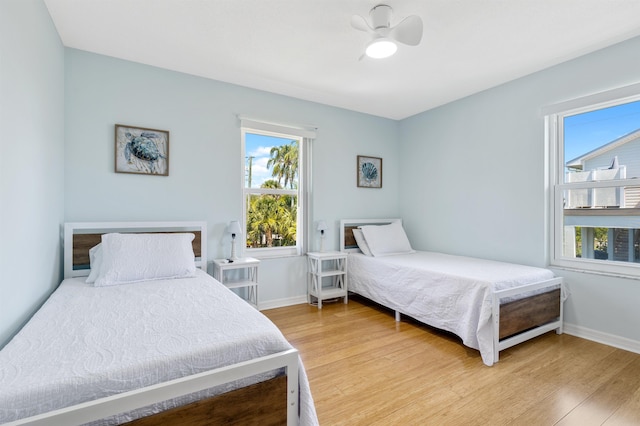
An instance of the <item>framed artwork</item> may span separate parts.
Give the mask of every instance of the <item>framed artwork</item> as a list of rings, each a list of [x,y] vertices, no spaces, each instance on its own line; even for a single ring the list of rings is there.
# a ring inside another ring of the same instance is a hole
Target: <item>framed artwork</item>
[[[382,188],[382,158],[357,155],[357,187],[374,188]]]
[[[146,174],[151,175],[168,176],[169,166],[169,131],[129,126],[115,124],[115,172],[120,173]]]

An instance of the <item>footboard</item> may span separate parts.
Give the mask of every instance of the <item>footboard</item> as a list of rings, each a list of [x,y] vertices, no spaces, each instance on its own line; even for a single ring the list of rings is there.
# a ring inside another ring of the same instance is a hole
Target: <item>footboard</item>
[[[555,329],[558,334],[562,334],[563,314],[563,302],[565,298],[563,278],[553,278],[555,279],[506,290],[496,291],[493,296],[493,308],[492,312],[494,335],[494,362],[498,361],[500,351]],[[505,298],[516,298],[517,300],[501,303]],[[533,291],[536,294],[530,295]]]
[[[259,424],[263,426],[277,426],[286,424],[287,414],[287,402],[284,397],[287,391],[287,378],[284,374],[274,378],[245,387],[154,414],[125,423],[128,426],[152,426],[175,425],[203,426],[229,424]]]
[[[44,425],[48,426],[59,425],[77,425],[105,418],[163,401],[196,392],[258,374],[284,368],[286,376],[286,395],[281,392],[277,406],[286,405],[286,424],[290,426],[298,424],[299,389],[298,350],[291,349],[286,351],[202,373],[95,400],[8,423],[7,425]],[[282,387],[283,378],[275,380],[250,386],[246,392],[245,388],[212,398],[222,398],[222,404],[234,405],[236,412],[244,412],[245,418],[253,418],[264,413],[265,394]],[[139,419],[140,424],[167,424],[167,416],[179,415],[181,421],[189,412],[194,417],[201,417],[204,422],[188,424],[212,424],[211,409],[208,405],[209,400],[199,401],[158,415],[166,417]],[[285,418],[274,418],[280,410],[276,407],[276,414],[270,413],[265,416],[271,420],[265,421],[262,416],[259,424],[285,424]],[[222,413],[222,409],[216,409],[220,420],[234,418],[235,414]],[[241,396],[237,396],[239,391],[243,391]]]

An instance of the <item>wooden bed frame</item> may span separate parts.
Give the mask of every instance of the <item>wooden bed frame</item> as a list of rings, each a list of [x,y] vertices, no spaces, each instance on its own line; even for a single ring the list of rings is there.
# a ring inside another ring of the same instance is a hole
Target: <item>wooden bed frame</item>
[[[563,301],[566,299],[562,277],[509,289],[494,292],[492,307],[493,343],[494,362],[499,361],[499,352],[503,350],[550,331],[554,330],[561,335],[563,331]],[[340,221],[340,250],[348,252],[360,252],[353,234],[353,229],[363,225],[383,225],[395,222],[402,222],[402,219],[353,219]],[[541,290],[545,292],[523,298],[522,294]],[[400,321],[402,312],[395,310],[395,321]],[[511,299],[521,297],[514,301],[502,303],[502,299]]]
[[[127,424],[142,426],[153,425],[199,425],[226,424],[297,425],[299,418],[299,355],[297,350],[292,349],[232,365],[80,404],[12,422],[6,425],[75,425],[101,419],[202,390],[274,370],[284,369],[284,375],[219,395],[135,420]],[[88,276],[88,250],[100,241],[100,236],[107,232],[195,232],[194,251],[197,266],[206,271],[207,261],[206,252],[207,228],[205,222],[102,222],[98,223],[66,223],[64,227],[64,277]]]

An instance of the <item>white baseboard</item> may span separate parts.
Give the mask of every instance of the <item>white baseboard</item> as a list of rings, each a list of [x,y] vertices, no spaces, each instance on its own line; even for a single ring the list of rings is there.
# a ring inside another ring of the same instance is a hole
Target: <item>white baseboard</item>
[[[593,341],[621,349],[640,354],[640,341],[637,341],[614,335],[609,334],[579,326],[565,323],[563,326],[563,331],[567,334]]]
[[[260,310],[272,309],[300,304],[307,304],[307,295],[303,295],[289,298],[272,300],[262,302],[262,300],[259,305]]]

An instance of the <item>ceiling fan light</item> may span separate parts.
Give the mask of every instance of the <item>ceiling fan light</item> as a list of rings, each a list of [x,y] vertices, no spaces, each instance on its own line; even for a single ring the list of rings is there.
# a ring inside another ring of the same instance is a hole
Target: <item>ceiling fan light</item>
[[[365,53],[368,57],[378,59],[386,58],[392,56],[397,50],[397,46],[395,42],[387,38],[377,38],[368,44],[366,48]]]

